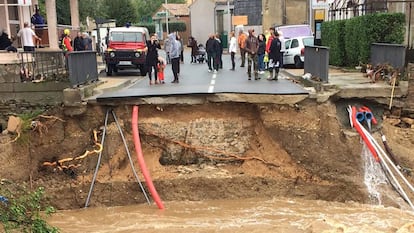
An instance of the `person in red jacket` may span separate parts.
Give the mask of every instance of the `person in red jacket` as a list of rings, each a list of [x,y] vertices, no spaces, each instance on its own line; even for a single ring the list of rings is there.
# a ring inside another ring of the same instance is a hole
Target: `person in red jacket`
[[[62,40],[62,49],[65,53],[66,56],[66,52],[70,52],[73,51],[73,48],[71,44],[70,31],[69,29],[65,29],[64,32],[64,38]]]
[[[269,31],[270,35],[267,41],[266,48],[266,52],[268,55],[270,47],[273,39],[274,39],[275,30],[272,26],[270,29],[269,27]]]

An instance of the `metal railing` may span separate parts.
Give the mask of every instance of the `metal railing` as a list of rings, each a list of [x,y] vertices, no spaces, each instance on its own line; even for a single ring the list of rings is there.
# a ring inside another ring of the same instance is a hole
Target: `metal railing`
[[[33,82],[52,81],[68,81],[68,74],[65,63],[65,58],[63,52],[59,51],[43,51],[39,52],[19,52],[21,69],[20,76],[22,82],[29,81]]]

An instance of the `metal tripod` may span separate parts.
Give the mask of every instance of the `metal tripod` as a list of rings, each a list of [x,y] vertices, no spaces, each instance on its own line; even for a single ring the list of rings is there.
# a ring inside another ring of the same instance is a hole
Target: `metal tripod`
[[[105,119],[103,134],[101,141],[101,145],[104,145],[106,133],[108,118],[109,117],[109,113],[111,113],[117,126],[127,153],[131,167],[135,177],[138,182],[148,204],[150,204],[150,201],[146,192],[136,172],[128,147],[126,140],[124,136],[121,128],[114,111],[111,109],[107,109]],[[102,157],[102,149],[99,154],[99,155],[93,178],[89,191],[85,205],[85,209],[89,206],[89,202],[92,194],[97,175],[100,165]]]

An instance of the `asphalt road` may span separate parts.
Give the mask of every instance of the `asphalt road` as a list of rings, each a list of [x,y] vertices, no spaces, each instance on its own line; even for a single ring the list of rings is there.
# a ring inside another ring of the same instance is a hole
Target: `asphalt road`
[[[206,63],[190,64],[191,59],[189,51],[186,51],[184,55],[185,61],[180,66],[179,84],[171,83],[173,79],[172,69],[170,63],[165,70],[165,84],[150,85],[148,77],[143,77],[135,84],[118,91],[106,93],[97,98],[101,99],[141,97],[164,96],[194,94],[236,93],[253,94],[292,95],[309,93],[303,87],[293,82],[282,74],[279,74],[279,81],[267,81],[268,72],[259,75],[260,80],[254,80],[254,74],[252,80],[248,80],[247,72],[247,68],[240,67],[240,56],[236,57],[236,71],[230,71],[231,66],[230,55],[226,54],[223,55],[223,68],[216,73],[208,72],[208,67]],[[124,70],[119,72],[116,77],[137,77],[138,73]],[[164,52],[160,50],[160,55],[163,56]]]

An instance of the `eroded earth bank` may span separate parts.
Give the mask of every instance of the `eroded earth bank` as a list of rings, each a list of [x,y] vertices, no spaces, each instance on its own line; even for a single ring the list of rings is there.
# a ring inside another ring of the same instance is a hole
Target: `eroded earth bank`
[[[144,105],[139,107],[139,128],[143,154],[158,193],[164,201],[223,199],[232,199],[254,197],[291,197],[332,201],[370,203],[370,199],[363,181],[363,171],[361,155],[362,146],[359,135],[349,126],[345,107],[347,103],[317,103],[311,100],[306,100],[295,106],[267,104],[229,103],[213,103],[202,105]],[[65,158],[73,158],[98,148],[94,144],[93,129],[98,131],[98,143],[102,138],[107,108],[100,106],[88,106],[87,112],[78,116],[63,115],[63,109],[55,109],[44,114],[53,118],[37,117],[43,128],[24,132],[16,142],[10,143],[17,135],[1,135],[2,144],[0,177],[5,181],[24,183],[30,187],[44,186],[52,205],[60,209],[76,209],[84,206],[98,159],[98,153],[91,153],[83,159],[61,163],[63,170],[56,166],[44,166],[44,162],[52,162]],[[91,200],[91,206],[109,206],[145,203],[145,199],[133,174],[123,142],[113,117],[109,114],[102,154],[102,159]],[[387,135],[388,142],[400,161],[407,167],[414,167],[414,129],[400,125],[379,106],[372,106],[380,122],[375,130],[378,137],[380,131]],[[131,122],[132,106],[127,105],[113,108],[127,144],[140,180],[144,181],[138,166],[132,134]],[[393,206],[394,202],[385,199],[383,204]]]

